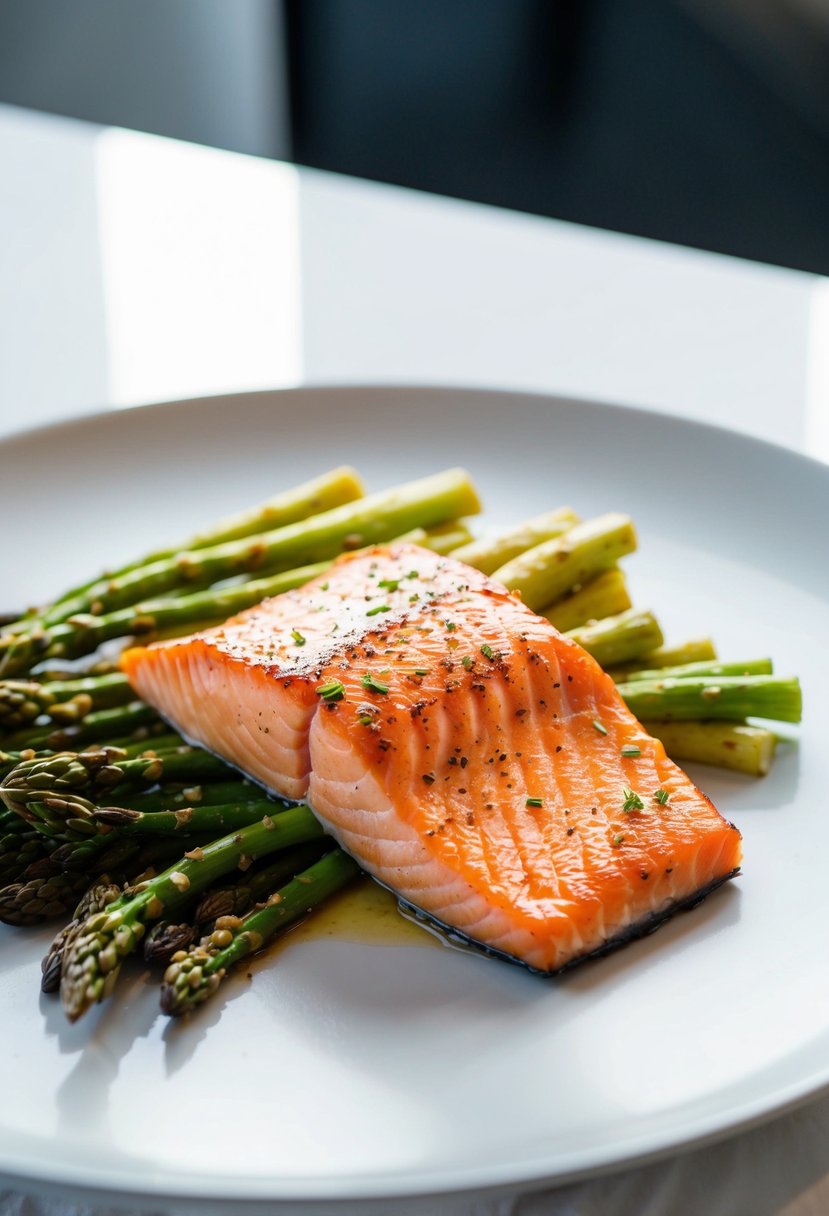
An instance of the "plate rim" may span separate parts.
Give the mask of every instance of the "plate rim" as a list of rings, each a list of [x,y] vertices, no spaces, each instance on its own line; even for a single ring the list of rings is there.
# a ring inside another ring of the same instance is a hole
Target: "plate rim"
[[[341,1179],[259,1177],[245,1180],[244,1194],[238,1191],[239,1178],[212,1175],[200,1191],[197,1174],[167,1173],[159,1181],[136,1170],[134,1177],[120,1169],[110,1172],[128,1179],[122,1186],[105,1169],[91,1176],[87,1166],[40,1169],[39,1175],[15,1169],[0,1144],[0,1178],[14,1185],[53,1194],[70,1187],[73,1195],[120,1201],[194,1203],[209,1211],[226,1210],[228,1203],[250,1212],[261,1206],[344,1210],[356,1205],[373,1207],[386,1201],[407,1203],[481,1196],[558,1186],[635,1167],[698,1149],[760,1126],[822,1096],[829,1090],[829,1057],[822,1069],[785,1086],[771,1087],[770,1093],[691,1120],[692,1129],[677,1140],[668,1132],[635,1137],[640,1149],[605,1148],[598,1158],[588,1150],[580,1155],[572,1169],[551,1169],[549,1155],[515,1168],[508,1177],[503,1165],[434,1170],[425,1178],[407,1173],[348,1179],[349,1194],[333,1194],[332,1187],[343,1184]],[[724,425],[676,415],[657,409],[559,393],[496,386],[418,382],[308,383],[299,385],[203,395],[98,409],[9,432],[0,438],[0,457],[17,444],[47,439],[106,420],[114,426],[178,409],[273,399],[277,402],[299,396],[347,397],[356,394],[377,397],[392,393],[463,398],[499,398],[620,413],[632,419],[709,436],[712,442],[729,442],[808,467],[829,484],[829,465],[814,456]]]

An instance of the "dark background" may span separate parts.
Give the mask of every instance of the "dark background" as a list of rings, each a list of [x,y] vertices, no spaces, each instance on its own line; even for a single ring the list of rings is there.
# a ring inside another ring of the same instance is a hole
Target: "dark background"
[[[282,0],[72,0],[6,0],[0,8],[0,100],[126,125],[445,194],[829,274],[829,0]]]

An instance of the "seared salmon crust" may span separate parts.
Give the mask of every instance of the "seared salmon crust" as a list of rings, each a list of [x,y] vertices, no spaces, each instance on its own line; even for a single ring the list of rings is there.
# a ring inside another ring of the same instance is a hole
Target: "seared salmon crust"
[[[327,829],[365,870],[427,916],[492,951],[549,974],[647,931],[738,872],[741,836],[632,716],[609,678],[589,655],[493,580],[458,562],[400,543],[343,557],[324,576],[192,637],[129,650],[121,662],[137,692],[182,732],[282,797],[306,800]]]

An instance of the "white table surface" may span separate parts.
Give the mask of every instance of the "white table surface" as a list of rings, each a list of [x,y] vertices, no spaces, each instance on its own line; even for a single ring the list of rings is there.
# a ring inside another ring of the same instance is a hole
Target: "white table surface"
[[[145,136],[0,107],[0,434],[94,410],[223,391],[315,383],[420,383],[522,388],[631,404],[728,426],[829,460],[829,279]],[[530,1216],[810,1216],[829,1212],[829,1096],[708,1149],[535,1196],[452,1206],[451,1212]],[[87,1216],[115,1209],[89,1208],[65,1198],[1,1192],[0,1216]],[[446,1205],[423,1205],[423,1216],[448,1212]]]

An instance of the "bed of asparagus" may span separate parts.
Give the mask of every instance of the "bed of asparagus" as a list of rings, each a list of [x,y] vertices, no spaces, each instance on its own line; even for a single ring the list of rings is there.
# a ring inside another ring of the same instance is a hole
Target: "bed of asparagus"
[[[162,966],[161,1007],[171,1016],[188,1012],[213,994],[233,966],[357,877],[359,867],[324,835],[310,808],[280,801],[170,731],[149,706],[137,700],[104,646],[187,634],[313,578],[344,551],[402,538],[453,556],[498,579],[591,653],[616,681],[623,699],[676,760],[712,764],[760,777],[769,770],[777,741],[773,723],[800,721],[801,699],[798,680],[774,676],[770,659],[720,662],[708,637],[667,647],[654,613],[634,608],[620,561],[637,547],[633,521],[615,512],[582,522],[569,507],[550,511],[493,536],[472,539],[467,521],[481,509],[476,490],[465,471],[453,470],[367,496],[355,471],[340,467],[192,538],[70,589],[56,600],[0,625],[0,920],[19,927],[69,918],[43,960],[42,989],[57,992],[71,1021],[112,992],[124,958],[137,951]]]

